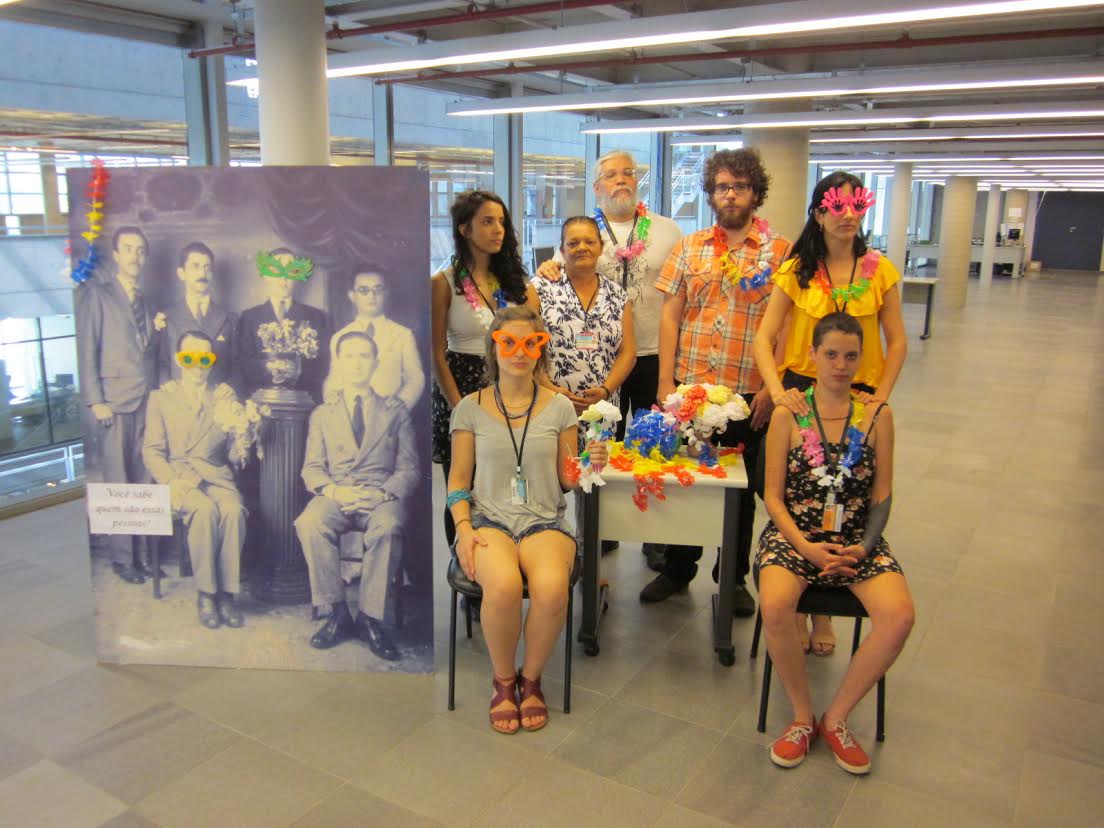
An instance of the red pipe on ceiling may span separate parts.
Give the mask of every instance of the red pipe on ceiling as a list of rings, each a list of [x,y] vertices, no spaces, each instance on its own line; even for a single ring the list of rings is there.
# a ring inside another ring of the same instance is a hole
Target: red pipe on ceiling
[[[473,2],[464,12],[344,29],[335,24],[325,35],[327,40],[339,40],[344,38],[488,20],[518,17],[522,15],[571,10],[599,6],[617,5],[619,0],[556,0],[517,7],[490,8],[478,11]],[[188,51],[188,57],[195,58],[254,52],[255,45],[253,41],[243,42],[235,35],[230,45]]]
[[[440,71],[377,79],[380,84],[411,83],[462,78],[523,74],[552,71],[570,71],[582,69],[717,60],[746,59],[753,60],[760,57],[842,52],[861,52],[865,50],[905,49],[991,42],[1076,37],[1088,37],[1104,35],[1104,27],[1084,27],[1036,31],[936,37],[917,39],[905,34],[896,39],[866,42],[859,41],[811,46],[791,46],[716,52],[698,52],[669,55],[638,56],[507,67],[450,72]]]

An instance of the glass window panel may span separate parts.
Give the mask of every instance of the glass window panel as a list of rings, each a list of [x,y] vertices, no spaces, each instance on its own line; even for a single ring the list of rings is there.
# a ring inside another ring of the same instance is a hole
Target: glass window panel
[[[34,170],[29,172],[16,172],[13,167],[9,164],[8,178],[10,191],[14,194],[16,193],[25,194],[37,194],[41,195],[42,189],[42,184],[40,175],[36,164]]]
[[[15,343],[38,339],[38,331],[35,319],[15,318],[0,319],[0,343]]]
[[[10,213],[18,215],[29,215],[34,214],[41,215],[45,210],[45,203],[42,195],[18,194],[11,195],[11,204]]]
[[[675,145],[672,149],[672,182],[671,186],[672,218],[678,223],[684,234],[694,232],[709,225],[713,220],[709,204],[701,190],[701,178],[705,160],[713,151],[712,146],[685,146]]]
[[[50,405],[50,415],[52,427],[51,443],[79,439],[81,435],[81,403],[77,367],[76,345],[74,336],[59,339],[47,340],[42,343]]]
[[[55,315],[57,316],[40,317],[39,320],[41,327],[41,334],[43,338],[47,338],[65,336],[73,336],[75,333],[75,320],[73,315]]]
[[[537,248],[558,247],[561,224],[566,218],[583,213],[585,200],[585,137],[579,130],[584,117],[567,113],[552,112],[523,115],[523,172],[525,209],[523,238],[523,255],[532,266],[532,254]]]
[[[7,452],[16,452],[45,445],[50,442],[50,424],[48,419],[39,358],[39,342],[0,345],[0,450]]]

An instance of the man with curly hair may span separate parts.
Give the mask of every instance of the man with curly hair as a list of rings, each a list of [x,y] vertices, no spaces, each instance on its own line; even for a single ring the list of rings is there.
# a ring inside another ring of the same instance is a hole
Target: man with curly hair
[[[744,396],[751,409],[751,419],[730,424],[719,440],[725,446],[745,445],[744,461],[750,474],[754,473],[759,446],[774,407],[754,360],[753,341],[771,290],[770,275],[785,259],[791,243],[754,215],[767,197],[770,179],[757,152],[751,149],[717,151],[706,162],[701,186],[717,218],[710,228],[682,237],[668,259],[655,287],[665,295],[659,327],[659,401],[683,383],[721,384]],[[643,602],[660,602],[685,589],[696,574],[702,547],[667,545],[664,570],[640,592]],[[734,596],[734,615],[753,616],[756,604],[743,582],[748,572],[755,503],[750,492],[741,499],[736,590]]]

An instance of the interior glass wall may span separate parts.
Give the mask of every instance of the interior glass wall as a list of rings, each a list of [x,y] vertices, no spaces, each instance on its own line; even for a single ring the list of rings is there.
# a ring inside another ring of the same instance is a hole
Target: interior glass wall
[[[585,136],[579,131],[584,118],[575,114],[552,112],[523,115],[523,181],[525,210],[522,238],[523,254],[534,264],[549,258],[559,242],[560,229],[564,219],[584,213],[586,177],[585,160]]]

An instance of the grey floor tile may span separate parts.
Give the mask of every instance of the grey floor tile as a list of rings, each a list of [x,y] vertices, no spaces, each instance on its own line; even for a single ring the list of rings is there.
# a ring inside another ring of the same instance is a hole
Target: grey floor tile
[[[722,738],[724,734],[617,700],[608,702],[596,712],[587,727],[575,731],[554,751],[554,758],[664,799],[672,799]]]
[[[680,805],[739,825],[771,824],[776,825],[832,826],[856,779],[827,761],[814,761],[812,756],[798,768],[785,770],[774,765],[763,745],[730,734],[709,756],[705,764],[684,788],[675,801]]]
[[[37,632],[34,636],[37,640],[77,657],[78,658],[96,658],[95,643],[94,617],[90,614],[81,616],[69,620],[57,626]]]
[[[442,824],[408,810],[371,794],[352,785],[344,785],[293,823],[289,828],[348,828],[352,826],[386,826],[390,828],[433,828]]]
[[[126,805],[48,760],[43,760],[18,773],[0,781],[0,814],[5,825],[16,826],[42,826],[46,828],[94,828],[126,810]]]
[[[672,803],[666,807],[653,828],[726,828],[735,824],[706,815]]]
[[[1051,643],[1046,649],[1042,674],[1037,685],[1047,692],[1104,705],[1104,658],[1090,656],[1095,650],[1087,650],[1082,646],[1071,647]]]
[[[1030,748],[1036,751],[1093,765],[1104,767],[1104,706],[1068,697],[1039,692],[1035,697],[1035,703],[1030,715],[1031,729]]]
[[[199,825],[229,825],[245,828],[285,825],[300,817],[339,788],[342,781],[246,738],[140,801],[135,808],[139,813],[168,828],[192,828]]]
[[[100,828],[162,828],[157,823],[133,810],[127,810],[115,817],[101,824]]]
[[[940,675],[966,674],[1038,688],[1044,669],[1045,646],[1033,631],[1028,631],[1029,636],[956,623],[936,618],[925,634],[913,666]]]
[[[133,804],[160,789],[241,740],[241,736],[187,710],[168,703],[163,703],[113,725],[56,758],[59,764],[128,804]]]
[[[973,828],[997,828],[1009,825],[1007,821],[972,809],[957,802],[931,796],[872,778],[857,784],[848,798],[840,815],[838,824],[852,826],[892,825],[896,828],[945,828],[949,825],[969,826]]]
[[[25,769],[36,763],[43,758],[41,753],[16,739],[0,733],[0,780]]]
[[[1032,751],[1025,756],[1020,792],[1016,807],[1016,825],[1059,827],[1064,826],[1082,826],[1097,819],[1104,808],[1104,769],[1067,759]]]
[[[483,828],[513,828],[517,826],[541,826],[545,828],[573,828],[577,826],[648,825],[663,806],[663,800],[551,758],[544,758],[528,768],[528,772],[498,801],[477,817],[477,824]],[[556,803],[554,808],[547,807],[550,802]]]
[[[68,750],[96,734],[157,704],[159,700],[133,680],[97,665],[65,677],[43,688],[0,704],[0,729],[12,735],[49,756],[55,756]]]
[[[51,684],[64,676],[71,675],[85,669],[92,663],[90,659],[76,657],[59,649],[20,632],[10,632],[0,636],[0,664],[4,664],[4,679],[0,686],[0,705],[7,700],[19,697],[31,691]]]

